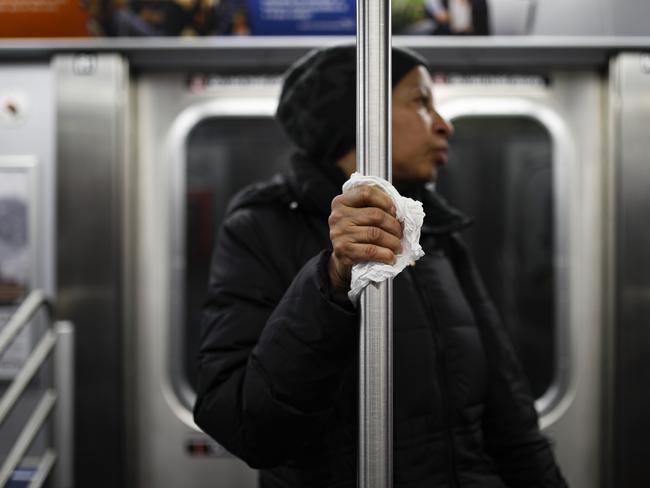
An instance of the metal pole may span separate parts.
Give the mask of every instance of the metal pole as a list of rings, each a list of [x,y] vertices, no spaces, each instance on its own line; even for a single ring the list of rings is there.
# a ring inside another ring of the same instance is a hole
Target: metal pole
[[[54,488],[72,488],[74,484],[73,476],[74,436],[74,329],[72,322],[60,321],[55,324],[55,330],[58,336],[54,359],[54,377],[55,389],[58,395],[56,409],[54,415],[54,445],[58,459],[55,467],[54,478]]]
[[[388,280],[376,286],[369,286],[364,292],[361,299],[361,313],[359,387],[359,440],[358,487],[363,488],[390,488],[392,484],[392,282]],[[391,56],[390,0],[357,0],[357,169],[363,174],[381,177],[391,181]]]

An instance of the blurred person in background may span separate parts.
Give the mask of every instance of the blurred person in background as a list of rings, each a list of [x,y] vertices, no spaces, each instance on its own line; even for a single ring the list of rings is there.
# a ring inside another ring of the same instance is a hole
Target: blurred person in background
[[[435,21],[435,27],[432,33],[435,35],[489,35],[489,28],[488,9],[486,0],[424,0],[425,12]]]
[[[490,35],[487,0],[396,0],[392,5],[393,34],[419,35]]]
[[[87,7],[91,15],[90,31],[95,35],[125,37],[235,35],[245,35],[250,34],[245,0],[90,0]]]

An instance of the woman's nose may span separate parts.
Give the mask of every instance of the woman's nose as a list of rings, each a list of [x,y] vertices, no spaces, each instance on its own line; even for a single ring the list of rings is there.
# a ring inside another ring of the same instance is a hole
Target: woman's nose
[[[448,138],[452,136],[454,132],[454,128],[452,123],[443,117],[437,112],[435,112],[435,117],[434,130],[437,134],[442,136]]]

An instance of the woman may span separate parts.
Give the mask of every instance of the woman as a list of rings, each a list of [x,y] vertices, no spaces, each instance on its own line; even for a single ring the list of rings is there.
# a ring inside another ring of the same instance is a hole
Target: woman
[[[398,252],[401,227],[395,218],[391,201],[380,191],[367,186],[339,196],[341,185],[355,168],[355,46],[340,46],[310,53],[288,71],[276,117],[298,148],[286,171],[270,181],[246,189],[233,200],[216,245],[205,312],[195,419],[198,425],[231,452],[259,470],[261,487],[356,487],[358,348],[358,310],[347,298],[351,266],[369,260],[391,263]],[[451,126],[435,111],[427,62],[411,51],[393,48],[393,179],[400,192],[422,201],[426,214],[421,241],[426,255],[394,279],[395,370],[394,375],[394,487],[532,488],[566,486],[546,441],[539,431],[533,400],[511,347],[458,234],[470,221],[429,189],[440,166],[446,163]]]

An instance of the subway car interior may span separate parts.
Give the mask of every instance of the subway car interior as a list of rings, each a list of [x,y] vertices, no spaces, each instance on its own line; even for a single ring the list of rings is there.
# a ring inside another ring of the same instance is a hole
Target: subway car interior
[[[256,488],[259,473],[200,430],[191,414],[197,394],[197,354],[201,339],[201,316],[215,241],[232,197],[249,184],[269,178],[282,169],[296,148],[274,118],[286,69],[312,49],[355,42],[355,1],[141,1],[133,2],[0,0],[0,487],[47,486],[58,488]],[[640,488],[650,486],[650,271],[650,3],[642,0],[578,0],[392,1],[392,45],[412,48],[429,62],[437,111],[453,125],[448,164],[442,167],[434,190],[475,220],[462,234],[511,339],[533,393],[540,425],[571,488]],[[431,13],[439,5],[447,17]]]

